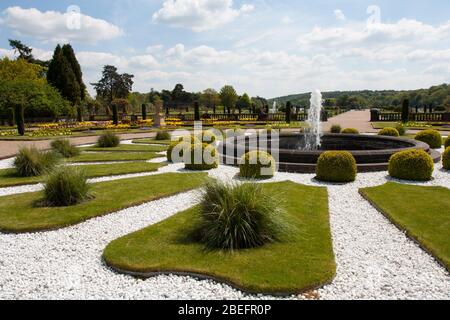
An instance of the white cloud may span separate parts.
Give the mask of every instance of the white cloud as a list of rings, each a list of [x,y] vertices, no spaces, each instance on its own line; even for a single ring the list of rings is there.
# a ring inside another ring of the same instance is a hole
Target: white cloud
[[[233,0],[165,0],[161,9],[153,14],[153,21],[160,23],[166,23],[172,26],[192,29],[194,31],[198,32],[215,29],[219,26],[226,24],[234,20],[239,16],[250,12],[254,9],[254,5],[246,4],[242,5],[239,9],[233,8]]]
[[[342,10],[338,9],[336,9],[335,11],[334,9],[334,14],[336,19],[340,21],[345,21],[346,19],[346,17]]]
[[[70,13],[63,13],[55,11],[50,11],[42,12],[35,8],[26,9],[16,6],[7,8],[3,12],[4,17],[2,24],[8,27],[20,35],[24,35],[31,36],[44,41],[61,42],[71,42],[94,43],[104,40],[108,40],[116,38],[122,35],[123,31],[118,27],[104,20],[94,18],[80,13],[80,29],[68,28],[68,19],[71,18]]]
[[[287,25],[290,24],[291,24],[295,21],[289,16],[287,15],[283,17],[281,21],[282,21],[282,23]]]

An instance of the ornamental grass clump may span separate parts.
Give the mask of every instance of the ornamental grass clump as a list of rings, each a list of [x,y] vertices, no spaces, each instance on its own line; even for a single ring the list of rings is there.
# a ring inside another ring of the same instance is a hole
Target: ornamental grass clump
[[[328,151],[323,153],[322,153],[318,160],[316,171],[316,178],[321,181],[330,182],[344,183],[351,182],[355,181],[357,173],[357,167],[356,160],[350,152],[344,151]]]
[[[101,148],[111,148],[119,146],[120,142],[120,138],[115,134],[113,132],[107,131],[106,131],[99,137],[97,142],[97,146]]]
[[[14,167],[18,176],[23,177],[28,177],[39,176],[48,172],[55,167],[58,162],[59,158],[58,154],[51,152],[46,152],[38,150],[36,147],[21,147],[14,161]]]
[[[450,146],[446,148],[443,154],[443,158],[442,160],[443,164],[443,168],[446,170],[450,170]]]
[[[276,162],[272,155],[266,152],[262,151],[252,151],[247,153],[241,158],[240,167],[240,176],[244,178],[257,179],[266,178],[270,178],[274,176],[276,168]]]
[[[254,183],[240,184],[229,184],[217,181],[210,181],[204,188],[198,217],[199,221],[195,230],[195,234],[199,241],[204,244],[207,248],[233,251],[234,250],[260,247],[266,244],[281,241],[288,233],[289,228],[284,216],[284,209],[277,196],[265,193],[259,184]]]
[[[84,201],[89,198],[89,186],[85,174],[81,170],[74,167],[64,167],[64,166],[57,169],[47,177],[44,185],[45,205],[58,207],[75,205]]]
[[[417,140],[428,144],[430,147],[434,149],[441,148],[442,144],[442,137],[438,130],[424,130],[416,135],[415,140]]]
[[[345,128],[347,129],[343,129],[341,133],[344,134],[358,134],[360,133],[357,129],[353,128]]]
[[[379,136],[383,136],[398,137],[400,136],[400,134],[396,128],[388,127],[384,128],[378,133]]]
[[[70,143],[70,141],[66,139],[57,139],[59,140],[54,140],[51,142],[51,146],[52,150],[58,153],[65,158],[69,158],[77,156],[80,154],[80,149]]]
[[[431,180],[434,169],[434,165],[432,157],[426,152],[422,150],[407,150],[405,151],[399,152],[393,155],[389,162],[389,173],[391,177],[404,180],[415,181],[427,181]]]

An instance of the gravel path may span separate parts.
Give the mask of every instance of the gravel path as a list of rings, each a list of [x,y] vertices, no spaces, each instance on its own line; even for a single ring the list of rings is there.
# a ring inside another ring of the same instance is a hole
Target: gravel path
[[[248,296],[223,284],[207,280],[200,281],[190,277],[160,276],[143,281],[114,273],[102,264],[101,255],[104,248],[110,241],[165,219],[195,204],[196,192],[192,191],[169,198],[156,201],[91,220],[75,226],[55,231],[35,234],[13,235],[0,234],[0,299],[217,299],[271,298]],[[433,258],[418,247],[359,195],[358,189],[362,187],[381,185],[390,180],[385,172],[360,174],[356,182],[341,186],[314,181],[314,175],[280,173],[267,182],[288,180],[312,186],[324,186],[328,187],[331,226],[337,265],[337,275],[333,283],[317,291],[322,299],[450,299],[450,276]],[[437,164],[434,180],[420,185],[438,185],[450,188],[450,175]],[[233,180],[239,169],[222,165],[219,169],[210,172],[211,176],[226,180]],[[120,176],[120,178],[157,174],[164,172],[183,172],[182,165],[170,165],[155,173]],[[93,179],[89,182],[113,180],[119,177]],[[23,187],[7,188],[15,189],[15,193]],[[21,192],[30,192],[25,189]]]

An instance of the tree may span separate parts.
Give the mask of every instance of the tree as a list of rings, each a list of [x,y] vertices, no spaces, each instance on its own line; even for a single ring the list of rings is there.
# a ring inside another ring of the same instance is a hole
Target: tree
[[[220,94],[221,101],[224,107],[230,115],[231,111],[232,107],[233,109],[233,113],[235,112],[235,108],[237,100],[238,100],[238,96],[235,90],[232,86],[228,85],[226,85],[221,89]]]
[[[292,104],[289,100],[286,104],[285,113],[286,111],[286,123],[290,124],[291,122],[292,105]]]
[[[127,99],[119,98],[112,101],[113,115],[113,124],[117,126],[119,124],[119,120],[118,115],[119,115],[119,111],[123,114],[127,114],[130,105]]]
[[[252,103],[247,93],[244,93],[239,99],[237,104],[239,109],[239,113],[242,113],[242,110],[249,110],[250,112],[252,105]]]
[[[408,98],[403,100],[402,109],[402,121],[403,123],[407,123],[409,121],[409,117],[410,107]]]
[[[33,81],[34,80],[40,80],[44,81],[43,74],[44,67],[34,64],[30,63],[23,59],[11,60],[6,57],[0,60],[0,78],[2,81],[25,80]]]
[[[48,62],[35,59],[33,55],[32,54],[32,48],[29,47],[22,43],[22,41],[9,39],[9,43],[14,52],[19,55],[18,60],[24,60],[30,63],[36,64],[44,67],[48,66]]]
[[[96,83],[92,83],[96,91],[98,96],[102,98],[109,107],[115,99],[120,98],[124,99],[128,97],[128,96],[132,90],[134,76],[130,74],[125,73],[123,74],[119,74],[116,67],[109,65],[105,65],[102,74],[102,78]]]
[[[210,88],[205,90],[204,90],[202,94],[200,96],[200,100],[201,104],[205,106],[207,109],[211,109],[215,110],[217,105],[220,104],[220,97],[216,90]]]
[[[200,112],[199,103],[196,101],[194,104],[194,118],[195,116],[194,120],[196,121],[200,121]]]
[[[141,108],[142,116],[142,120],[146,120],[147,118],[147,106],[146,104],[142,104]]]
[[[83,77],[80,65],[76,57],[73,49],[71,45],[67,44],[62,47],[62,52],[64,56],[68,62],[75,76],[80,88],[80,100],[84,100],[86,96],[86,87],[83,81]]]

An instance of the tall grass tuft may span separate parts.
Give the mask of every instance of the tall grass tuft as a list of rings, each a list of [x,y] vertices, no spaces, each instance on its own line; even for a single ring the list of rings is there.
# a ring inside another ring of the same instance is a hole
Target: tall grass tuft
[[[58,168],[46,178],[44,187],[45,201],[46,205],[51,206],[68,206],[75,205],[86,200],[89,196],[89,185],[83,171],[74,167],[63,167]]]
[[[77,156],[80,154],[80,149],[70,143],[70,141],[66,139],[56,139],[58,140],[53,140],[51,143],[51,148],[56,152],[60,154],[65,158],[69,158]]]
[[[120,142],[120,138],[115,134],[112,132],[106,131],[99,137],[97,142],[97,146],[101,148],[111,148],[119,146]]]
[[[241,184],[229,184],[212,180],[204,188],[200,208],[199,220],[195,235],[207,248],[227,250],[232,251],[236,249],[245,249],[259,247],[269,243],[279,241],[285,236],[289,229],[288,225],[284,219],[284,211],[280,203],[275,196],[263,192],[261,186],[255,183]]]
[[[58,154],[51,152],[44,152],[39,150],[35,147],[21,147],[14,161],[14,165],[17,175],[23,177],[27,177],[38,176],[44,174],[48,172],[55,167],[58,162],[59,158]]]

